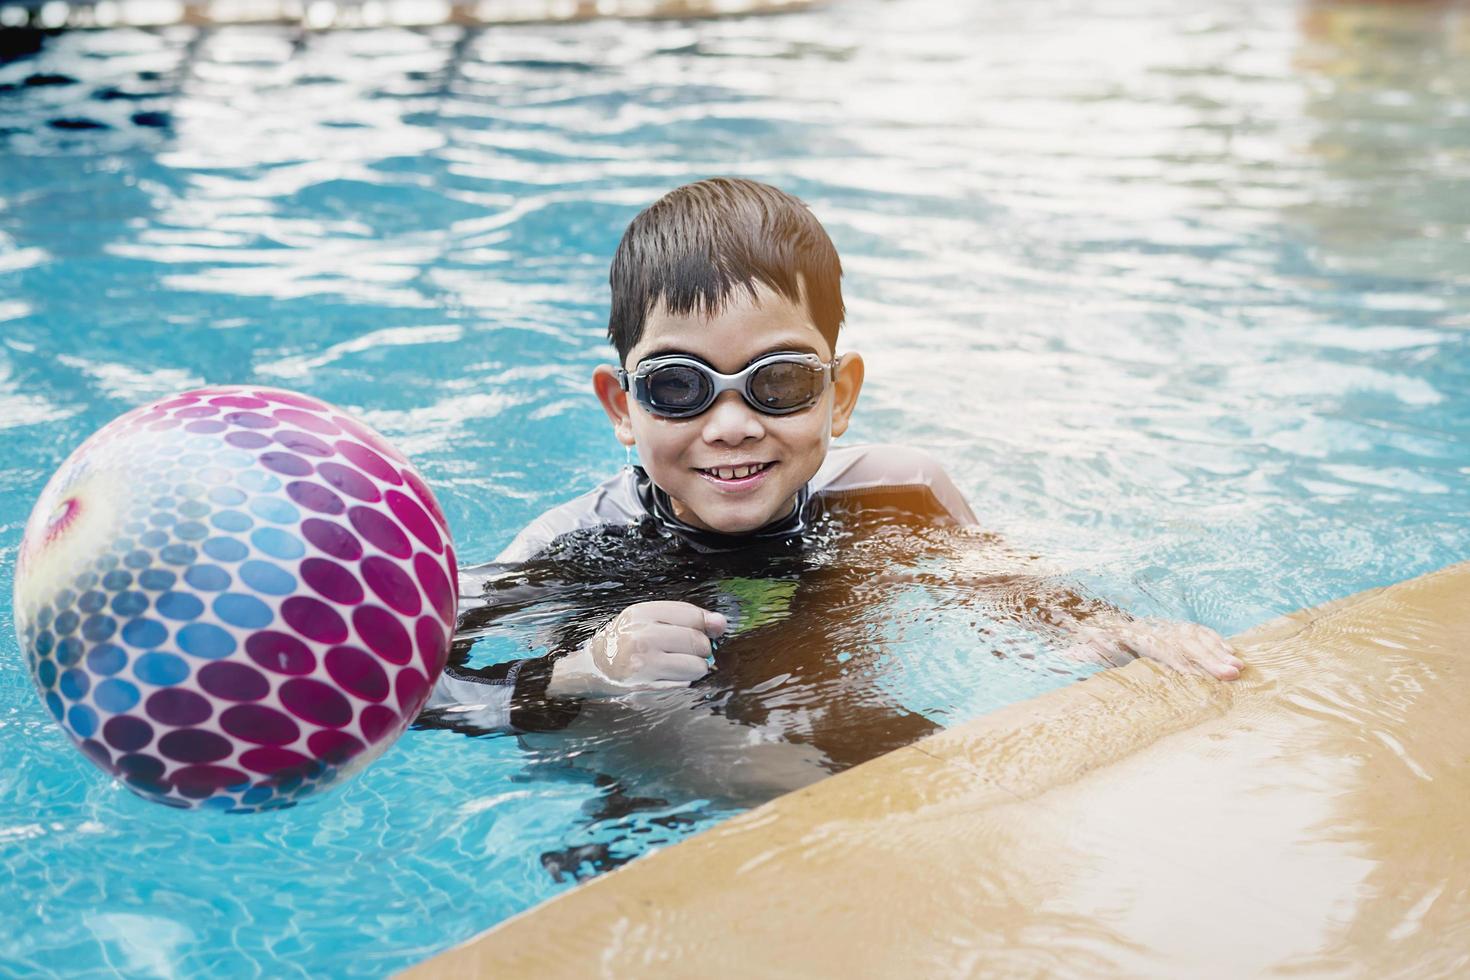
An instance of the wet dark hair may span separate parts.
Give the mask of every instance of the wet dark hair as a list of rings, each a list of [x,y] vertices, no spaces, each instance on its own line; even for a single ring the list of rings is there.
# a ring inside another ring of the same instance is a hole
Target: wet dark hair
[[[672,315],[716,315],[740,286],[755,296],[758,282],[796,303],[801,303],[804,283],[806,307],[814,325],[833,348],[845,313],[841,292],[841,260],[824,229],[802,201],[772,186],[747,179],[721,177],[691,183],[669,192],[635,217],[618,246],[610,271],[612,299],[608,333],[621,362],[641,338],[647,317],[661,302]]]

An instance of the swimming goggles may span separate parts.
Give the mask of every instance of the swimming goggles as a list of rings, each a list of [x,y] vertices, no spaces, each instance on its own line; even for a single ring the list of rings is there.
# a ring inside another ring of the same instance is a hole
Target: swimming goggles
[[[620,368],[617,373],[621,388],[632,393],[637,402],[654,415],[674,419],[690,418],[705,412],[722,392],[737,390],[750,406],[761,413],[779,416],[801,411],[814,405],[826,389],[829,380],[835,382],[839,357],[825,363],[815,353],[777,352],[762,356],[734,375],[722,374],[697,359],[684,355],[669,355],[652,357],[640,362],[631,374]]]

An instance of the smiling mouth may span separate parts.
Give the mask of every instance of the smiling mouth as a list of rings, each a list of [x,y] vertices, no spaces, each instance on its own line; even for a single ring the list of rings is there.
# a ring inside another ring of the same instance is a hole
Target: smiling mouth
[[[697,472],[706,477],[723,482],[738,482],[751,479],[775,466],[775,462],[762,462],[729,467],[696,468]]]

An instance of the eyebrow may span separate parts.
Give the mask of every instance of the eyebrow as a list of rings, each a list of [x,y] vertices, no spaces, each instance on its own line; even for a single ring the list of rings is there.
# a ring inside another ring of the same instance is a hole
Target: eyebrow
[[[763,357],[780,352],[788,352],[812,354],[819,357],[822,355],[811,344],[799,342],[786,342],[774,344],[754,355],[742,365],[742,369]],[[674,355],[687,357],[713,367],[706,359],[695,353],[674,347],[666,347],[653,350],[640,357],[638,363],[654,358]]]

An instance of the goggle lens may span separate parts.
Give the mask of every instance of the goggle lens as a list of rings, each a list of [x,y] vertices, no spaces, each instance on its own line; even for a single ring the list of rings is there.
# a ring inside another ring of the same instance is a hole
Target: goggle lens
[[[657,369],[647,375],[646,384],[651,408],[665,414],[676,414],[698,410],[709,397],[711,386],[709,379],[692,366],[684,365],[669,365]]]
[[[752,374],[749,383],[749,392],[763,408],[779,411],[791,411],[805,407],[815,401],[823,387],[823,373],[801,364],[792,362],[777,362],[765,365]]]

